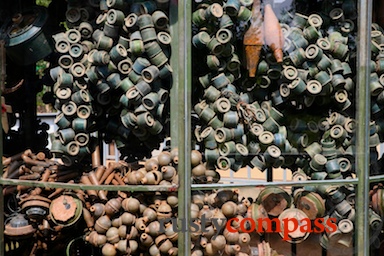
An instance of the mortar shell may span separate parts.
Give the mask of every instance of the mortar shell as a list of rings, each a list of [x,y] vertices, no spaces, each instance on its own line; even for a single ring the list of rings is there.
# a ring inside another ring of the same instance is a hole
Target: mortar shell
[[[103,31],[104,35],[111,38],[116,39],[119,37],[120,25],[114,24],[110,24],[107,22],[106,22],[103,27]]]
[[[167,15],[162,11],[160,10],[156,10],[158,11],[153,12],[152,17],[153,22],[155,27],[158,29],[162,29],[166,28],[169,22]]]
[[[103,35],[102,35],[97,42],[96,48],[99,50],[104,50],[108,52],[113,46],[113,39],[107,36]]]
[[[124,75],[130,74],[132,69],[133,64],[131,60],[127,58],[127,59],[122,60],[117,64],[117,68],[120,73]]]

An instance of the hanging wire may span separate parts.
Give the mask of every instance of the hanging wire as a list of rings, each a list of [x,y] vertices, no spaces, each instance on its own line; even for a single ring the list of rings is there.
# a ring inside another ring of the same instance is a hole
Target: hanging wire
[[[18,205],[18,201],[16,197],[17,196],[13,194],[11,195],[10,195],[5,205],[6,207],[5,212],[4,210],[4,215],[7,219],[15,214],[19,213],[21,210],[20,206]]]
[[[22,0],[18,0],[17,2],[17,6],[15,14],[16,13],[22,13],[23,9],[22,11]]]
[[[67,244],[66,249],[66,256],[74,256],[73,251],[71,253],[71,248],[74,244],[75,242],[80,240],[83,241],[84,241],[84,237],[82,236],[78,236],[80,237],[77,237],[72,240]],[[75,251],[76,255],[75,253],[76,256],[81,256],[81,252],[82,253],[78,248],[76,248],[76,253]],[[94,248],[92,247],[90,247],[92,251],[90,256],[94,255]]]

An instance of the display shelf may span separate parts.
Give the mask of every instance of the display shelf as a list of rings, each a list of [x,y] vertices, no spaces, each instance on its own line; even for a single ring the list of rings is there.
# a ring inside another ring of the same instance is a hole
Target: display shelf
[[[358,29],[357,72],[358,76],[356,85],[357,119],[356,161],[357,177],[352,179],[344,180],[326,180],[316,181],[312,180],[296,182],[286,181],[249,181],[245,183],[235,182],[231,183],[203,184],[191,184],[191,177],[190,168],[191,164],[190,153],[192,148],[191,141],[191,122],[190,118],[191,106],[192,77],[191,28],[192,1],[171,1],[172,7],[170,11],[170,27],[172,38],[172,55],[170,63],[174,71],[173,76],[173,86],[171,92],[171,127],[172,147],[177,147],[179,151],[179,159],[178,172],[180,177],[178,186],[151,186],[147,185],[139,186],[131,185],[121,186],[99,185],[101,186],[49,182],[25,181],[0,178],[0,198],[3,198],[3,187],[10,185],[23,185],[35,187],[56,188],[90,190],[88,189],[115,191],[142,192],[153,192],[157,191],[166,192],[178,191],[179,202],[178,217],[189,222],[190,218],[191,191],[202,190],[229,189],[263,186],[268,187],[276,186],[289,187],[295,187],[325,185],[339,185],[352,184],[357,185],[356,202],[357,218],[355,232],[356,255],[363,256],[369,256],[369,229],[368,216],[370,183],[384,181],[384,175],[369,176],[369,145],[370,97],[368,87],[370,76],[370,47],[371,35],[367,29]],[[372,23],[370,19],[372,11],[372,2],[360,0],[358,4],[358,28],[370,28]],[[191,241],[189,232],[180,232],[178,241],[179,255],[185,256],[190,255]],[[4,225],[0,225],[0,252],[4,252]],[[0,224],[4,223],[3,215],[0,215]],[[0,205],[0,213],[4,210],[3,204]],[[0,160],[2,156],[2,147],[0,147]],[[2,139],[0,135],[0,145],[2,145]],[[2,170],[0,170],[0,177],[2,177]],[[293,251],[297,250],[294,245]]]
[[[370,81],[370,74],[369,63],[371,59],[370,36],[370,31],[366,29],[358,29],[357,38],[357,48],[358,56],[356,65],[358,77],[356,83],[355,91],[357,96],[356,102],[356,122],[357,128],[356,137],[357,135],[355,154],[357,178],[345,180],[321,180],[317,181],[309,180],[297,182],[290,182],[272,181],[270,174],[268,181],[259,181],[237,182],[235,178],[228,183],[210,184],[192,184],[192,190],[205,190],[234,189],[252,186],[257,187],[270,187],[279,186],[302,187],[307,185],[312,186],[325,184],[340,185],[352,184],[357,185],[356,196],[357,208],[356,206],[357,214],[356,223],[355,242],[356,249],[354,252],[358,255],[369,255],[369,234],[368,230],[369,188],[369,183],[382,180],[383,176],[369,177],[369,143],[370,101],[370,93],[367,86]],[[371,20],[372,6],[364,1],[358,1],[358,28],[371,28]],[[213,32],[215,24],[208,28],[202,27],[207,30]],[[295,245],[291,251],[295,256],[296,250]],[[196,14],[196,22],[202,22],[197,19],[198,14]],[[323,255],[328,253],[324,250]],[[364,233],[359,231],[364,229]],[[206,84],[202,86],[210,86]]]

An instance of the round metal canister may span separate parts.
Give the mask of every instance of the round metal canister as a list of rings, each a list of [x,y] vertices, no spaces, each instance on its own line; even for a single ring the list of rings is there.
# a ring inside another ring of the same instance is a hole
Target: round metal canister
[[[281,232],[279,233],[281,237],[288,238],[287,242],[294,243],[299,243],[303,241],[308,237],[310,233],[308,232],[303,232],[300,226],[306,224],[306,221],[302,221],[305,219],[308,219],[308,216],[302,211],[296,208],[292,208],[286,210],[281,213],[279,217],[280,223],[280,228]],[[288,232],[290,223],[285,220],[289,220],[291,221],[296,220],[299,225],[294,231],[290,232],[286,235],[285,232]]]
[[[29,65],[49,55],[53,50],[52,43],[45,34],[45,27],[48,17],[48,13],[46,8],[38,6],[36,6],[30,10],[23,13],[21,19],[8,25],[6,32],[6,40],[7,56],[19,65]]]
[[[267,222],[263,221],[261,223],[262,226],[260,228],[259,223],[259,221],[257,220],[262,219],[269,218],[268,214],[264,207],[260,204],[254,203],[248,208],[247,212],[247,216],[248,218],[252,218],[255,222],[256,223],[255,230],[257,232],[261,235],[264,231],[265,230],[267,230],[268,226],[267,227]]]
[[[83,210],[82,204],[80,200],[68,195],[63,195],[53,200],[50,206],[50,216],[52,221],[57,225],[67,227],[75,224],[79,220],[82,215],[82,208]]]
[[[283,211],[291,206],[292,200],[292,199],[286,191],[278,187],[270,187],[263,189],[260,193],[255,203],[262,204],[265,209],[269,215],[274,216],[279,216]]]
[[[303,191],[295,203],[298,209],[303,210],[301,211],[305,212],[309,219],[314,220],[314,219],[323,217],[325,213],[325,206],[324,199],[318,194],[314,192],[309,192]]]

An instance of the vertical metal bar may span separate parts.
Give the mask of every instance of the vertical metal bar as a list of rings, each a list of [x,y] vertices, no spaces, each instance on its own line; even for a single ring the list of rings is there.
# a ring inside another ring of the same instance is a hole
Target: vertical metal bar
[[[5,88],[6,74],[6,57],[5,42],[4,40],[0,40],[0,89],[1,93]]]
[[[174,71],[172,77],[172,87],[170,91],[171,104],[170,105],[170,124],[171,144],[171,148],[177,148],[180,140],[178,136],[179,134],[179,120],[180,116],[179,105],[178,106],[179,100],[178,96],[179,94],[180,81],[179,76],[180,73],[178,52],[180,47],[179,44],[179,31],[178,27],[180,22],[179,17],[180,1],[171,1],[169,9],[170,31],[172,38],[171,49],[172,55],[171,53],[170,65]],[[184,207],[183,207],[185,199],[184,194],[182,190],[183,184],[179,184],[178,197],[179,206],[178,211],[178,215],[180,219],[184,214]],[[183,245],[184,239],[184,235],[181,231],[178,236],[178,244],[179,252],[182,256],[185,250]],[[183,164],[182,159],[179,159],[178,173],[179,177],[179,183],[182,183],[184,175],[184,168]],[[183,158],[181,155],[178,157]],[[180,146],[178,150],[181,150]]]
[[[0,255],[4,255],[5,251],[4,248],[4,202],[3,187],[4,186],[0,185]],[[0,72],[1,76],[0,85],[0,98],[5,85],[5,79],[6,75],[5,66],[5,57],[6,59],[5,51],[4,40],[0,40]],[[0,178],[2,178],[3,174],[3,165],[2,161],[3,153],[3,138],[2,123],[0,120],[0,132],[1,130],[0,139]]]
[[[292,256],[296,256],[297,254],[297,244],[293,243],[291,245],[291,250]]]
[[[273,182],[273,169],[272,167],[268,167],[267,170],[266,176],[267,182]]]
[[[369,143],[368,145],[369,137],[370,105],[370,94],[369,89],[371,51],[370,47],[371,43],[371,33],[372,1],[359,0],[358,3],[358,26],[357,49],[357,91],[356,102],[357,110],[356,149],[356,160],[358,184],[357,186],[356,211],[357,220],[356,223],[356,235],[355,239],[357,247],[356,250],[358,256],[368,256],[370,247],[369,242],[368,212],[369,204]]]
[[[322,254],[320,255],[324,256],[327,256],[327,250],[326,249],[322,247]]]
[[[191,49],[190,45],[191,39],[191,1],[180,1],[172,0],[170,9],[171,29],[173,43],[172,50],[171,64],[175,72],[173,76],[173,86],[171,92],[172,103],[171,104],[171,128],[172,148],[178,147],[179,157],[179,164],[178,168],[179,180],[179,187],[178,194],[179,202],[178,215],[179,221],[185,222],[187,227],[187,231],[180,229],[178,243],[178,255],[190,255],[191,245],[189,229],[190,217],[191,186],[190,181],[190,173],[191,131],[190,111],[191,109]],[[182,228],[183,223],[179,223]]]
[[[184,12],[180,17],[184,17],[183,26],[180,26],[180,32],[184,32],[183,37],[183,47],[179,47],[184,51],[184,56],[179,53],[180,58],[184,62],[183,66],[184,76],[184,101],[179,103],[184,103],[184,143],[185,147],[184,151],[185,157],[184,156],[185,173],[183,183],[184,181],[184,188],[183,188],[185,200],[184,204],[185,210],[184,217],[189,225],[191,218],[190,214],[191,196],[191,171],[190,173],[191,165],[191,133],[192,129],[191,120],[191,116],[192,84],[192,56],[191,51],[192,23],[191,25],[192,17],[192,1],[182,1],[184,4]],[[184,246],[186,251],[183,255],[191,255],[191,240],[189,230],[184,236]]]
[[[171,49],[172,55],[171,53],[170,64],[174,71],[172,77],[172,87],[170,91],[170,97],[171,101],[170,108],[170,126],[171,144],[171,148],[178,148],[178,129],[180,120],[182,120],[183,116],[180,116],[179,105],[178,99],[179,91],[181,86],[180,69],[179,57],[178,55],[180,46],[179,23],[180,25],[179,12],[180,6],[182,5],[181,0],[177,0],[173,1],[170,1],[169,13],[170,25],[170,31],[172,38]]]

